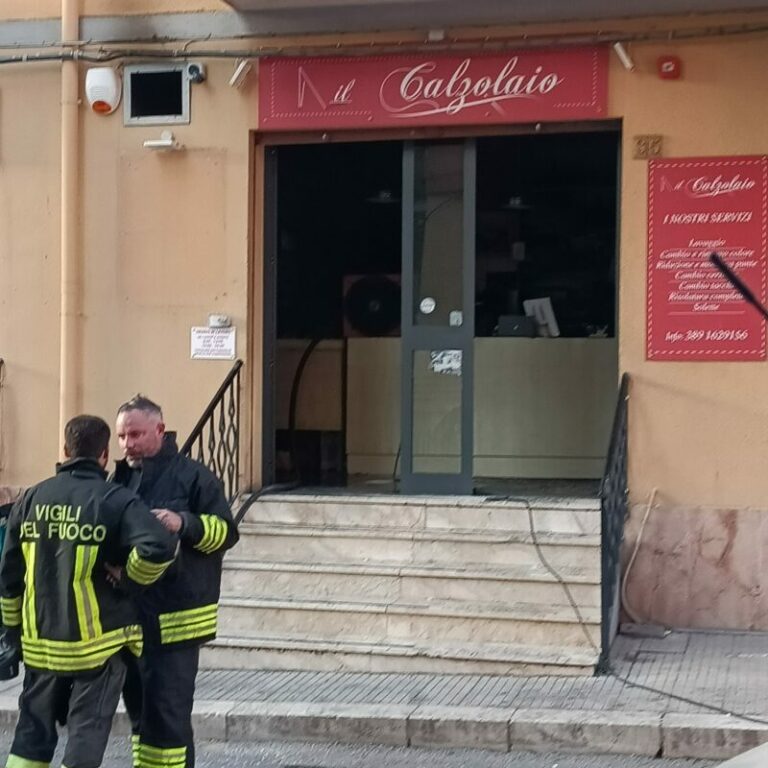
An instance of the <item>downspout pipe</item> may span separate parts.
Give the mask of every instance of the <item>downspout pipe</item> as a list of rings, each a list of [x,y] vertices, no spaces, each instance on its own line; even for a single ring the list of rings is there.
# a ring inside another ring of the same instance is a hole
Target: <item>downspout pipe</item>
[[[66,422],[77,413],[80,406],[79,379],[81,350],[78,325],[80,312],[82,278],[78,253],[78,169],[79,165],[78,64],[76,58],[62,62],[61,69],[61,196],[60,229],[60,365],[59,392],[59,431],[57,439],[61,440]],[[61,32],[63,41],[75,45],[79,38],[79,0],[61,0]]]

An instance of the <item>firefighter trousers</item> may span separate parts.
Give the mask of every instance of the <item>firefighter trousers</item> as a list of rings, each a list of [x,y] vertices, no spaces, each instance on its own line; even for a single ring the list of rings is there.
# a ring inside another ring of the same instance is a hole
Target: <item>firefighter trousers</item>
[[[133,768],[155,768],[160,765],[164,768],[195,768],[195,752],[191,719],[199,660],[199,646],[176,649],[146,646],[141,658],[127,661],[128,670],[123,691],[123,699],[131,722],[133,735]]]
[[[97,768],[101,765],[125,675],[125,666],[118,655],[111,658],[101,669],[72,676],[59,675],[27,669],[19,702],[19,716],[6,768],[46,768],[53,758],[58,739],[56,721],[65,706],[67,713],[68,737],[61,768]]]

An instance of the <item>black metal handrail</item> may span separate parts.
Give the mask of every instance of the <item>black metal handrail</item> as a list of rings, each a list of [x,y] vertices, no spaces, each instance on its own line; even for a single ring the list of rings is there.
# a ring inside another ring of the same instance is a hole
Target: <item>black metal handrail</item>
[[[222,481],[228,500],[233,501],[238,491],[240,460],[240,373],[243,366],[242,360],[237,360],[198,421],[180,450],[181,453],[199,461],[210,469]]]
[[[600,489],[601,511],[601,591],[602,595],[601,628],[601,652],[597,668],[597,674],[606,673],[610,670],[610,649],[618,627],[620,580],[620,549],[623,538],[625,521],[629,513],[628,498],[627,457],[628,451],[628,407],[630,376],[624,372],[620,385],[605,468]]]

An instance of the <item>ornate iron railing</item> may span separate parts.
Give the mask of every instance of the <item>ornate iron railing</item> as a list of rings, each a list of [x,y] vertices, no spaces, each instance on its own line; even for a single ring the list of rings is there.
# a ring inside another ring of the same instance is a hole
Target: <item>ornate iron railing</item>
[[[601,617],[601,653],[597,668],[597,674],[608,673],[610,666],[610,649],[618,627],[620,583],[620,551],[623,538],[625,521],[629,511],[628,502],[628,480],[627,475],[629,375],[624,373],[621,380],[612,429],[605,469],[600,488],[601,512],[601,571],[602,612]]]
[[[237,360],[180,450],[181,453],[201,462],[206,466],[222,481],[227,497],[231,502],[238,493],[238,487],[240,463],[240,374],[243,364],[242,360]]]

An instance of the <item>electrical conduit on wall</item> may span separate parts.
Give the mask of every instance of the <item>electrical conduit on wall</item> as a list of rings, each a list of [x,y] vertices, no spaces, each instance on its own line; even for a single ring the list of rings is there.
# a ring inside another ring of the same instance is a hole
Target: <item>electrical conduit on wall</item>
[[[59,436],[63,434],[65,424],[77,411],[79,406],[78,379],[80,360],[78,319],[80,302],[80,288],[81,278],[77,253],[78,195],[78,64],[76,59],[62,62],[61,95],[61,200],[60,317],[60,363]],[[61,8],[62,42],[75,45],[79,37],[79,0],[62,0]]]

